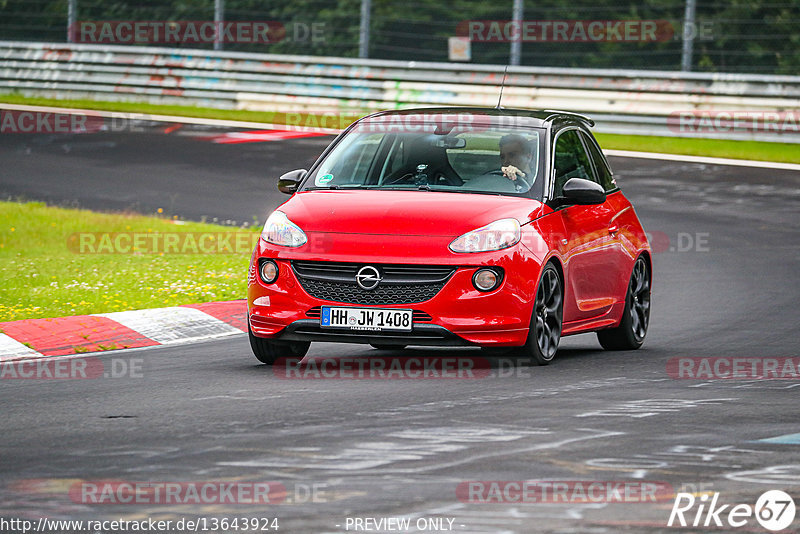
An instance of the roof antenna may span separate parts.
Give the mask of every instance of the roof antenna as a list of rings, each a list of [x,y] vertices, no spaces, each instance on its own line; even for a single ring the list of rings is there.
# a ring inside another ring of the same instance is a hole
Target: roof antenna
[[[501,102],[505,83],[507,74],[508,66],[505,66],[504,70],[504,74],[500,90],[500,93],[496,109],[501,109]]]

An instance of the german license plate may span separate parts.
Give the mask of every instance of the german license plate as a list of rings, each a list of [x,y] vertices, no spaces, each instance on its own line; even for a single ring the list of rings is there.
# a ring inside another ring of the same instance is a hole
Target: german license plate
[[[321,327],[344,328],[355,330],[384,331],[412,331],[413,315],[412,310],[398,309],[365,308],[347,307],[333,307],[323,306],[321,312]]]

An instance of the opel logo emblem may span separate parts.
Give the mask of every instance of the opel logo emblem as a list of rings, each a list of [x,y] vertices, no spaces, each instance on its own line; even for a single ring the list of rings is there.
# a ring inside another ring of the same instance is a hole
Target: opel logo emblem
[[[368,290],[372,290],[379,284],[382,279],[378,270],[378,269],[372,266],[364,266],[356,273],[356,283],[363,289]]]

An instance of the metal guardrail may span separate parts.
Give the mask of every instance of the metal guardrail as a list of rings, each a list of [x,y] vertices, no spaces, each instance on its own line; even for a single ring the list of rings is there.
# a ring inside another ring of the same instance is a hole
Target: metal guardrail
[[[496,106],[502,74],[502,66],[409,62],[244,53],[146,47],[35,43],[0,41],[0,92],[63,99],[87,99],[205,106],[227,109],[243,109],[278,112],[295,111],[368,111],[431,105]],[[600,132],[800,142],[800,76],[774,76],[637,71],[509,67],[503,98],[504,108],[567,109],[593,116]],[[678,113],[705,112],[740,112],[760,117],[756,128],[725,129],[719,126],[693,133],[679,129]]]

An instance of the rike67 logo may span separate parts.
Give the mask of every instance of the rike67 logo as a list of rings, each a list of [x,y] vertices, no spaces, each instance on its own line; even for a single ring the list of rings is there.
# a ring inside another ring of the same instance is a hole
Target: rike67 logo
[[[796,510],[794,501],[790,495],[780,490],[770,490],[762,494],[757,500],[754,507],[748,504],[719,504],[720,493],[716,492],[711,495],[704,494],[697,497],[693,494],[680,492],[676,496],[667,526],[694,527],[744,527],[754,518],[764,528],[773,532],[778,532],[788,528],[795,519]]]

